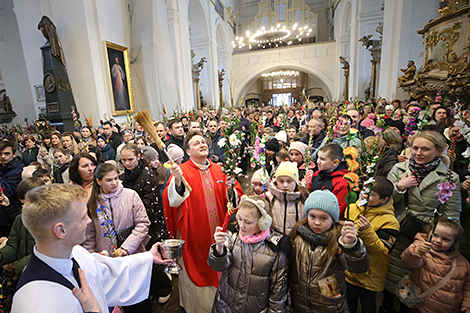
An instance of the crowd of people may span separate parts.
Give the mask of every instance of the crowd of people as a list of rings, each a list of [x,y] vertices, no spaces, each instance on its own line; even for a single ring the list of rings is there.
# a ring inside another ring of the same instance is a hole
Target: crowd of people
[[[95,128],[89,125],[61,133],[56,131],[37,133],[33,127],[21,129],[2,127],[0,146],[0,221],[1,309],[5,312],[58,311],[70,306],[70,312],[89,312],[119,310],[126,312],[152,312],[152,299],[160,303],[168,302],[173,292],[173,276],[164,272],[165,258],[161,245],[165,239],[176,238],[185,240],[178,278],[180,306],[187,312],[378,312],[470,312],[470,248],[465,240],[470,234],[468,222],[470,179],[468,140],[461,128],[470,127],[470,116],[458,106],[436,103],[380,100],[369,103],[304,103],[281,107],[239,108],[180,113],[152,124],[167,151],[159,149],[155,139],[136,122],[119,125],[112,119]],[[221,168],[233,155],[227,154],[229,124],[234,122],[242,137],[240,157],[236,159],[241,179],[233,180]],[[35,270],[45,266],[52,269],[48,276]],[[71,273],[76,259],[83,270]],[[52,287],[37,282],[53,281]]]

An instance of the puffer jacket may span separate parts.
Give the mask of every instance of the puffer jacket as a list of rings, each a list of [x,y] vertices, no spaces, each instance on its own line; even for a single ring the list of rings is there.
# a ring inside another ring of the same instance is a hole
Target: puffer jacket
[[[452,266],[452,259],[457,258],[457,264],[454,272],[451,278],[445,285],[429,296],[424,299],[424,303],[418,308],[421,313],[438,313],[442,312],[451,313],[461,312],[460,307],[470,307],[470,263],[456,250],[449,252],[437,252],[433,250],[421,256],[417,251],[416,244],[425,241],[427,234],[417,234],[415,238],[415,242],[411,245],[403,252],[402,257],[403,261],[413,269],[410,274],[410,278],[423,292],[429,289],[440,281],[448,274]]]
[[[114,223],[114,228],[116,232],[134,227],[131,233],[123,243],[121,247],[127,251],[129,255],[135,253],[144,252],[145,248],[143,242],[147,236],[150,224],[144,205],[138,194],[133,190],[124,188],[120,185],[117,191],[107,194],[101,194],[100,199],[105,208],[108,216]],[[106,225],[102,225],[97,215],[91,217],[92,221],[88,224],[86,234],[86,240],[83,245],[89,252],[99,252],[105,250],[112,254],[112,244],[110,239],[103,235],[108,232]]]
[[[1,259],[0,266],[15,262],[15,266],[14,271],[18,278],[22,274],[24,269],[29,262],[31,254],[36,243],[32,236],[23,224],[21,214],[16,217],[11,230],[7,243],[4,247],[0,249]]]
[[[371,226],[364,230],[358,230],[358,236],[361,238],[368,253],[370,261],[370,269],[365,273],[352,273],[346,270],[346,279],[349,283],[378,293],[384,289],[385,282],[388,266],[393,248],[399,233],[400,226],[394,214],[393,199],[390,199],[390,201],[379,207],[359,207],[358,202],[355,204],[351,204],[349,209],[350,219],[355,223],[357,228],[357,222],[359,219],[359,214],[365,215]]]
[[[266,194],[266,199],[271,203],[271,207],[268,213],[272,218],[272,229],[287,235],[289,235],[292,229],[298,221],[305,217],[304,204],[300,200],[301,192],[283,192],[276,187],[273,183],[269,183],[269,190]]]
[[[224,248],[223,254],[219,256],[215,248],[215,244],[211,246],[208,263],[211,268],[216,271],[223,271],[213,305],[212,312],[284,312],[286,307],[288,282],[287,281],[288,268],[287,255],[291,247],[289,238],[275,231],[271,231],[267,238],[259,243],[249,244],[244,243],[239,237],[238,230],[233,226],[229,226],[228,235]]]
[[[346,293],[345,268],[349,271],[358,273],[365,272],[369,269],[369,259],[367,253],[361,240],[358,238],[355,246],[350,249],[343,249],[342,253],[334,258],[330,258],[327,253],[326,247],[322,246],[316,246],[309,239],[302,237],[297,229],[296,236],[292,243],[292,250],[290,256],[292,267],[290,279],[290,293],[292,300],[292,312],[307,313],[319,312],[324,313],[350,312],[348,306],[345,294]],[[318,281],[333,275],[336,277],[338,289],[341,291],[341,296],[334,298],[322,294],[319,287]],[[303,227],[307,228],[311,231],[308,225],[302,225],[298,227]]]
[[[405,218],[407,211],[412,215],[425,222],[431,222],[434,217],[434,210],[440,206],[441,212],[458,221],[460,217],[461,209],[461,197],[459,177],[452,171],[452,180],[456,185],[456,189],[452,190],[452,195],[446,203],[442,205],[435,194],[438,190],[437,185],[447,181],[447,167],[441,161],[436,169],[428,174],[421,182],[419,186],[409,188],[402,192],[397,191],[397,184],[406,172],[409,177],[412,174],[409,168],[409,160],[394,165],[387,178],[393,183],[395,189],[393,198],[394,202],[395,214],[400,223]],[[401,260],[401,254],[413,241],[400,234],[395,245],[389,265],[389,269],[387,275],[385,289],[390,292],[395,293],[397,285],[404,276],[410,273],[410,268]]]

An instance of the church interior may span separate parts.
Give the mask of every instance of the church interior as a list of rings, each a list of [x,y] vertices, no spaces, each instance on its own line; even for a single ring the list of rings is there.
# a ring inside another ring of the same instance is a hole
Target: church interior
[[[26,118],[33,122],[40,113],[70,111],[60,101],[71,102],[81,118],[91,118],[94,124],[112,118],[124,123],[127,113],[147,109],[155,120],[161,119],[163,115],[194,110],[203,105],[213,108],[238,106],[279,105],[297,102],[302,92],[311,98],[326,101],[361,100],[375,98],[408,99],[414,78],[405,77],[409,62],[413,61],[417,68],[423,68],[432,56],[426,52],[427,33],[445,27],[458,36],[456,41],[443,42],[442,50],[450,46],[458,56],[465,50],[469,40],[468,4],[458,0],[452,11],[466,11],[457,16],[449,17],[438,11],[444,1],[436,0],[159,0],[0,0],[0,94],[7,95],[15,114],[3,123],[23,124]],[[44,15],[50,20],[64,61],[51,65],[55,72],[46,72],[47,58],[43,48],[54,41],[42,33],[39,23]],[[114,76],[116,64],[121,70],[121,87]],[[119,104],[118,88],[124,88],[124,103]],[[55,92],[58,98],[52,102],[50,95]]]

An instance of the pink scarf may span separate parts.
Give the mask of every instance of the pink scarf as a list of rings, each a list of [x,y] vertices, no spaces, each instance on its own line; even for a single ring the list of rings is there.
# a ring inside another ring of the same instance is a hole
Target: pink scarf
[[[244,243],[249,244],[257,243],[262,241],[266,239],[270,233],[270,231],[268,228],[267,230],[259,233],[255,235],[250,235],[246,236],[239,232],[239,237]]]

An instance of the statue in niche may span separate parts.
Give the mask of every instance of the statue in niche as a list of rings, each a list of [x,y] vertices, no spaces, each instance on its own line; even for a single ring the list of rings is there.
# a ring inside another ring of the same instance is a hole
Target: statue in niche
[[[12,112],[14,113],[10,99],[7,95],[5,89],[4,89],[0,91],[5,93],[3,94],[0,106],[0,113],[7,113]]]
[[[468,57],[470,53],[470,45],[468,45],[464,47],[465,51],[458,57],[456,53],[454,51],[450,56],[450,67],[447,76],[447,81],[450,81],[462,75],[468,74],[470,66],[470,62],[468,61]]]
[[[204,98],[202,94],[202,92],[200,92],[200,102],[201,108],[203,108],[207,106],[207,102]]]
[[[59,59],[65,67],[65,60],[63,51],[61,43],[58,36],[56,28],[52,21],[46,16],[43,16],[40,21],[38,25],[38,29],[40,30],[47,41],[46,44],[50,43],[51,51],[52,55]]]
[[[406,69],[400,69],[405,75],[398,78],[399,84],[401,85],[405,83],[410,83],[414,81],[414,77],[416,70],[415,62],[411,60],[409,60]]]

